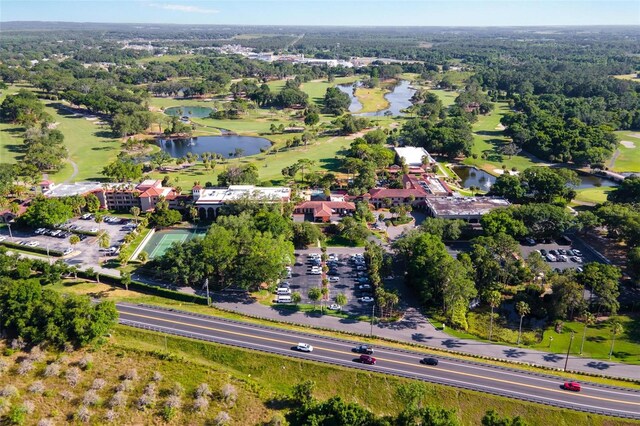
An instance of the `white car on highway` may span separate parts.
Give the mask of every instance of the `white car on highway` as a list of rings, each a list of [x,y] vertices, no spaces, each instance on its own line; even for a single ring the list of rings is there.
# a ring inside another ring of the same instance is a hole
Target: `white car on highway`
[[[313,346],[309,345],[311,344],[303,343],[298,343],[296,349],[303,352],[312,352],[313,350]]]

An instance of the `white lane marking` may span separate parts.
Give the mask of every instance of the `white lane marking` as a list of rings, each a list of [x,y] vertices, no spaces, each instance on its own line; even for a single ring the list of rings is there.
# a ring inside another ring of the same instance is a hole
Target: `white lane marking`
[[[454,379],[444,378],[440,378],[422,373],[401,370],[376,364],[369,369],[365,367],[365,371],[381,372],[388,371],[404,376],[408,374],[421,377],[428,381],[436,379],[446,382],[459,384],[462,388],[467,388],[470,383]],[[219,341],[228,341],[237,343],[232,346],[239,346],[236,339],[213,336],[207,334],[187,331],[172,327],[152,325],[160,329],[171,330],[183,334],[206,337],[209,342],[212,337],[214,342]],[[637,412],[614,409],[574,402],[568,402],[573,405],[588,408],[592,410],[600,410],[610,412],[630,414],[637,417],[639,413]],[[323,359],[329,361],[333,364],[337,362],[342,366],[356,368],[348,365],[346,361],[327,356],[310,353],[306,356],[311,356],[315,359]],[[557,399],[518,392],[509,390],[508,393],[530,399],[533,397],[543,400],[557,403]],[[243,342],[254,347],[259,347],[277,352],[283,350],[282,348],[263,344]],[[486,385],[474,383],[475,386],[485,389],[490,390],[499,395],[503,395],[504,389]],[[310,360],[310,359],[298,356],[297,358]],[[138,324],[146,325],[143,322]],[[280,353],[275,354],[280,356]]]
[[[498,367],[473,365],[467,364],[463,362],[457,363],[447,360],[440,360],[441,363],[459,367],[463,367],[476,370],[509,376],[518,378],[525,377],[529,379],[549,384],[557,384],[565,379],[559,376],[557,380],[544,377],[539,377],[533,374],[522,373],[515,371],[504,371]],[[239,329],[255,332],[256,327],[249,324],[247,325],[224,321],[219,320],[214,317],[204,318],[200,317],[173,311],[160,310],[151,308],[126,305],[120,305],[133,310],[137,309],[156,314],[165,314],[184,319],[197,320],[208,323],[230,327],[235,327]],[[586,384],[582,388],[599,392],[625,396],[630,396],[636,398],[640,398],[640,393],[611,390],[598,387],[593,387]],[[281,338],[284,336],[295,339],[302,336],[293,335],[288,333],[296,333],[289,330],[272,330],[259,325],[258,330]],[[385,353],[408,358],[417,361],[416,357],[424,356],[428,356],[428,354],[396,352],[386,349],[381,349],[376,353]],[[328,340],[322,342],[337,345],[350,349],[354,346],[348,342]],[[321,339],[327,337],[320,335],[313,336]]]

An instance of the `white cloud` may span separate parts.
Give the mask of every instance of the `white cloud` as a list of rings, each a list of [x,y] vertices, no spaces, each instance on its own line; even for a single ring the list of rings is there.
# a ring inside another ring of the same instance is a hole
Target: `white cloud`
[[[210,14],[218,13],[219,11],[215,9],[203,8],[198,6],[179,4],[154,3],[150,3],[151,8],[152,7],[175,11],[191,13],[195,13]]]

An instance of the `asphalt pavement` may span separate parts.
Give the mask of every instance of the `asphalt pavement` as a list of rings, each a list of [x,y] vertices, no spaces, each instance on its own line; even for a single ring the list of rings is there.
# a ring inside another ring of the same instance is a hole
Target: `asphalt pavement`
[[[358,342],[246,323],[175,310],[142,305],[117,304],[121,323],[126,325],[277,354],[426,381],[570,409],[627,418],[640,419],[640,391],[591,383],[581,383],[583,389],[579,392],[571,392],[563,388],[564,377],[534,373],[446,357],[439,357],[439,366],[426,366],[419,362],[426,355],[417,351],[410,351],[381,346],[377,346],[373,355],[377,360],[376,365],[366,365],[359,362],[358,355],[352,350]],[[314,348],[312,352],[300,352],[295,349],[299,342],[311,344]]]

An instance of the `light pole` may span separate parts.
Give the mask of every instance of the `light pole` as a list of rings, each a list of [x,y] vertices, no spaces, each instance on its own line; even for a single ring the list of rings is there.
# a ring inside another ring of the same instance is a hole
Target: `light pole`
[[[551,348],[551,345],[553,340],[553,336],[549,336],[549,348]]]
[[[10,222],[7,222],[7,225],[9,232],[10,239],[13,240],[13,238],[11,228]]]
[[[210,306],[209,288],[209,280],[210,279],[206,278],[203,286],[206,290],[207,304],[207,306]]]
[[[568,346],[565,362],[564,368],[563,372],[564,370],[566,372],[571,348],[574,337],[574,332],[572,331],[571,333],[570,342]]]
[[[370,334],[372,338],[373,336],[373,327],[375,315],[375,303],[372,304],[371,322],[371,329]]]

